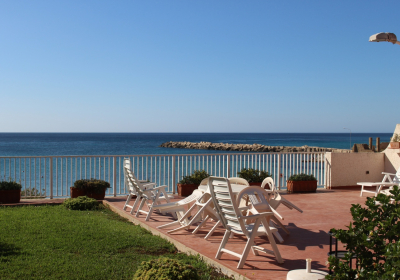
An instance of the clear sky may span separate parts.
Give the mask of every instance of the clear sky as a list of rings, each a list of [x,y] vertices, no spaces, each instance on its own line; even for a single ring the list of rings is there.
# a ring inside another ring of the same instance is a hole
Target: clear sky
[[[345,132],[344,126],[355,132],[391,132],[400,121],[398,105],[400,101],[398,86],[400,58],[400,46],[385,42],[368,43],[369,36],[379,32],[394,32],[400,37],[400,1],[233,1],[202,0],[198,1],[167,0],[157,1],[35,1],[1,0],[0,8],[0,132]]]

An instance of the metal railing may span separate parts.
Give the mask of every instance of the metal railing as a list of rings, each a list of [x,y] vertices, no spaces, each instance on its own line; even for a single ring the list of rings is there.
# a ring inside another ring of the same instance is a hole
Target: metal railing
[[[244,168],[252,168],[267,171],[273,176],[276,186],[280,189],[286,187],[286,180],[293,174],[301,173],[312,174],[317,178],[319,186],[325,186],[325,170],[326,166],[325,153],[223,153],[219,154],[198,154],[152,155],[70,156],[14,157],[0,157],[0,180],[12,180],[22,184],[22,197],[46,197],[51,198],[66,197],[70,195],[70,188],[77,179],[97,178],[110,182],[111,188],[107,190],[106,195],[115,196],[126,194],[122,169],[124,157],[130,158],[132,170],[140,180],[147,180],[162,185],[169,185],[168,191],[175,194],[177,182],[184,176],[189,175],[195,170],[206,170],[210,175],[226,177],[237,177],[237,172]]]

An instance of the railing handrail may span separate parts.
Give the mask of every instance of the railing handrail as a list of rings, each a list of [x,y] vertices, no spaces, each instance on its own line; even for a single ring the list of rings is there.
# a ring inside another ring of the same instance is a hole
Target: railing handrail
[[[263,154],[267,155],[278,154],[318,154],[316,153],[324,154],[327,152],[317,151],[315,152],[252,152],[230,153],[215,153],[205,154],[201,153],[197,154],[143,154],[139,155],[135,154],[131,155],[58,155],[36,156],[0,156],[0,159],[5,158],[51,158],[49,157],[56,158],[63,158],[86,157],[148,157],[153,156],[151,157],[160,156],[200,156],[223,155],[240,155]]]

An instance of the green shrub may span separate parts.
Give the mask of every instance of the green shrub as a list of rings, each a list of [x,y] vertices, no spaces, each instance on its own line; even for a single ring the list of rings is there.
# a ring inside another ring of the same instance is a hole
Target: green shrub
[[[77,198],[70,198],[65,200],[63,204],[67,209],[72,210],[95,210],[99,208],[99,204],[97,200],[86,196],[80,196]]]
[[[16,182],[12,181],[1,181],[0,184],[0,190],[20,190],[22,189],[22,185]]]
[[[84,179],[78,180],[74,182],[74,187],[78,189],[85,190],[93,192],[99,192],[103,190],[103,189],[110,188],[110,183],[106,182],[107,181],[91,178],[93,179]]]
[[[246,180],[250,183],[258,182],[262,182],[265,178],[270,177],[272,177],[268,172],[250,168],[244,168],[239,172],[237,172],[238,176]]]
[[[136,272],[133,279],[136,280],[149,280],[153,279],[162,280],[193,280],[200,279],[195,269],[191,265],[187,265],[177,260],[168,258],[161,258],[153,260],[147,262],[143,262]]]
[[[299,173],[301,174],[297,174],[291,175],[288,179],[288,181],[317,181],[317,179],[312,174],[308,175],[309,174]]]
[[[348,252],[343,259],[338,259],[331,255],[328,260],[330,269],[333,271],[333,275],[326,276],[327,279],[343,280],[352,279],[400,279],[400,191],[398,186],[394,186],[393,190],[390,191],[391,196],[380,194],[376,197],[368,197],[364,208],[357,204],[353,204],[350,210],[354,221],[349,225],[347,230],[339,229],[331,229],[331,231],[336,238],[345,245],[345,247]],[[357,257],[357,267],[353,265],[350,269],[350,262],[352,257]]]
[[[203,179],[208,178],[210,175],[204,170],[195,170],[191,175],[185,176],[177,183],[182,184],[194,184],[199,185]]]

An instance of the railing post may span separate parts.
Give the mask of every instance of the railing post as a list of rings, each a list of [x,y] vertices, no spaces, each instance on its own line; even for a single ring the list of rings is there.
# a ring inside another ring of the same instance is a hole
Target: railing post
[[[50,172],[49,173],[49,179],[50,195],[50,199],[53,199],[53,159],[51,156],[49,159]]]
[[[116,197],[116,187],[117,177],[116,170],[117,172],[116,163],[116,158],[117,157],[113,156],[113,196]]]
[[[277,169],[278,173],[277,171],[278,175],[277,173],[278,178],[277,182],[277,186],[280,191],[281,187],[281,175],[280,177],[281,173],[281,154],[279,153],[277,154],[278,158]]]
[[[232,176],[230,176],[231,167],[230,156],[228,153],[227,158],[227,176],[228,178]]]
[[[176,168],[175,156],[172,156],[172,190],[174,195],[176,193],[175,189],[176,183],[176,176],[175,172]]]

